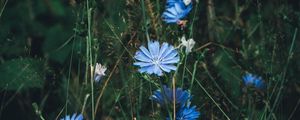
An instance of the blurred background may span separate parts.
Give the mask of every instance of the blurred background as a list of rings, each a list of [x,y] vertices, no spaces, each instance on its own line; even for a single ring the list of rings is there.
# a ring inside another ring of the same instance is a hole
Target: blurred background
[[[153,119],[162,119],[160,108],[153,104],[149,98],[156,87],[137,72],[137,68],[132,65],[133,61],[132,57],[141,45],[147,45],[147,34],[151,38],[178,46],[180,43],[179,38],[184,35],[188,38],[193,38],[196,42],[193,52],[186,56],[181,52],[187,62],[181,64],[177,76],[180,87],[187,88],[191,86],[192,71],[196,70],[195,80],[192,91],[193,97],[192,103],[196,105],[201,114],[200,120],[222,120],[226,118],[217,105],[212,101],[211,97],[231,119],[294,120],[300,119],[300,73],[300,46],[299,35],[300,13],[300,0],[193,0],[193,9],[187,18],[188,22],[186,27],[182,29],[176,25],[169,25],[163,22],[160,17],[164,9],[167,0],[16,0],[0,0],[0,120],[33,120],[44,119],[49,120],[58,119],[68,114],[82,113],[86,120],[92,119],[91,101],[91,94],[94,94],[94,99],[96,111],[96,120]],[[92,84],[95,92],[91,93],[90,73],[94,70],[90,69],[96,62],[104,64],[108,69],[101,82]],[[265,90],[245,86],[242,81],[242,76],[246,73],[252,73],[262,77],[267,86]],[[171,76],[162,79],[163,83],[169,83]],[[156,77],[154,82],[158,82]]]

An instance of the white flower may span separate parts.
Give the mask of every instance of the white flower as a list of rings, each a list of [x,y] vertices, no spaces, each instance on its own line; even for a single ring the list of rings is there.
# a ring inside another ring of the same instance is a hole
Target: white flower
[[[183,0],[183,1],[186,6],[190,4],[191,2],[191,0]]]
[[[105,75],[105,71],[108,69],[106,67],[101,65],[102,64],[96,63],[95,71],[94,80],[97,82],[99,82],[103,75],[104,77]]]
[[[195,42],[192,38],[187,40],[186,39],[184,35],[181,39],[181,45],[182,45],[187,48],[185,50],[186,54],[187,54],[191,52],[193,47],[194,47],[195,43]]]

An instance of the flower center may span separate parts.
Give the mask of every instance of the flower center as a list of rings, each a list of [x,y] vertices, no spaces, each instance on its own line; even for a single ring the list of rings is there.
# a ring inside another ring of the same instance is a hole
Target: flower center
[[[155,65],[159,65],[160,64],[160,60],[156,57],[154,58],[152,59],[154,60],[152,60]]]

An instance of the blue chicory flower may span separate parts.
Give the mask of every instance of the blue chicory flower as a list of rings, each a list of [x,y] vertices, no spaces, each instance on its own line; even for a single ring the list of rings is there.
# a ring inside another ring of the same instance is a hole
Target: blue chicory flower
[[[141,46],[139,51],[137,51],[134,57],[134,58],[139,61],[133,64],[140,67],[139,72],[142,73],[147,72],[145,73],[151,74],[155,74],[159,76],[163,76],[163,72],[161,71],[169,72],[172,70],[176,70],[177,68],[174,64],[178,63],[179,61],[179,57],[178,53],[172,45],[168,45],[170,44],[164,42],[160,48],[160,45],[158,41],[150,41],[148,44],[148,49],[147,49],[143,46]]]
[[[200,114],[201,113],[196,110],[196,106],[190,107],[190,105],[186,105],[188,106],[184,106],[180,108],[180,109],[176,114],[176,120],[197,120],[195,119],[199,118]]]
[[[152,100],[158,103],[162,106],[166,105],[167,104],[172,104],[174,100],[173,95],[173,89],[169,88],[168,87],[164,85],[162,88],[162,90],[159,89],[153,92],[155,93],[149,98]],[[176,88],[175,91],[175,103],[181,105],[181,106],[185,104],[191,97],[190,93],[187,91],[180,88]]]
[[[76,113],[75,112],[72,116],[68,115],[63,118],[59,119],[62,120],[83,120],[83,115],[81,114],[76,115],[78,114]]]
[[[200,114],[201,113],[196,110],[196,106],[194,106],[190,107],[190,102],[188,102],[186,106],[182,106],[178,111],[176,110],[177,111],[176,114],[176,120],[197,120],[195,119],[199,118]],[[170,117],[167,117],[166,120],[170,120]]]
[[[185,1],[181,0],[168,0],[166,4],[166,8],[162,15],[163,20],[167,23],[175,23],[180,24],[185,23],[180,20],[187,16],[189,12],[190,12],[192,8],[192,4],[191,1],[187,2],[185,2],[186,0]]]
[[[265,85],[261,77],[259,77],[250,73],[248,73],[243,76],[243,80],[246,86],[253,86],[257,88],[264,88]]]

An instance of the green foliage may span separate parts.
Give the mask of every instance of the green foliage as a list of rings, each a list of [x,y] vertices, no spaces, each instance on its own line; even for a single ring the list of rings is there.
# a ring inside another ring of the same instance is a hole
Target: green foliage
[[[51,0],[50,5],[53,9],[52,9],[54,14],[58,16],[62,16],[65,15],[65,9],[63,5],[60,0]]]
[[[5,62],[0,65],[0,77],[1,75],[0,87],[1,89],[10,90],[26,90],[32,88],[42,88],[45,82],[45,73],[46,71],[45,64],[42,60],[38,60],[29,58],[24,58],[26,59],[16,59],[8,61]]]
[[[65,62],[71,52],[72,44],[69,44],[70,40],[72,40],[72,36],[65,30],[63,28],[61,25],[57,25],[52,27],[47,31],[46,36],[45,42],[43,44],[43,52],[48,55],[50,60],[53,60],[62,64]]]
[[[230,91],[231,95],[232,95],[232,99],[238,100],[239,96],[241,95],[240,90],[240,83],[242,83],[242,77],[241,79],[242,74],[241,71],[240,66],[237,65],[236,62],[231,54],[224,50],[223,51],[219,51],[215,56],[215,58],[213,62],[215,67],[218,69],[218,73],[222,79],[220,79],[225,81],[220,81],[220,83],[224,83],[225,89],[226,87],[225,91]]]

